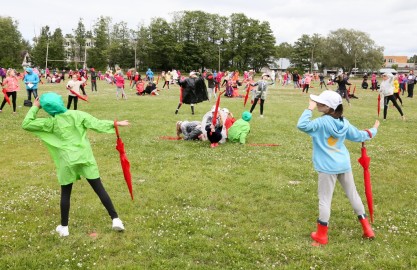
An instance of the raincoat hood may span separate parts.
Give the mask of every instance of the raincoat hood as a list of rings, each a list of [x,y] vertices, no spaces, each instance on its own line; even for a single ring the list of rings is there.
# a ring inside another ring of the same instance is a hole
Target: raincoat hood
[[[244,113],[243,111],[242,118],[242,119],[248,122],[251,120],[252,116],[252,114],[250,112],[246,111]]]
[[[28,68],[30,67],[26,68],[26,72],[29,74],[32,74],[33,72],[32,68]]]
[[[43,109],[49,114],[53,116],[66,112],[67,110],[62,99],[62,96],[59,95],[51,92],[52,93],[46,93],[40,96],[40,104]]]
[[[323,117],[323,121],[329,129],[327,130],[331,136],[335,138],[340,138],[346,136],[349,126],[349,121],[345,118],[340,118],[336,119],[331,116],[327,115]]]

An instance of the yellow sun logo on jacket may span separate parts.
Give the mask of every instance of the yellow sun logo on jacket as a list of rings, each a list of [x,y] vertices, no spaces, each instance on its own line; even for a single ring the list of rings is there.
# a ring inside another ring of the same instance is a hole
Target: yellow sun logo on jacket
[[[331,147],[335,147],[337,142],[338,142],[338,139],[334,138],[335,137],[330,136],[327,140],[329,146]],[[332,150],[338,151],[338,149],[334,149]]]

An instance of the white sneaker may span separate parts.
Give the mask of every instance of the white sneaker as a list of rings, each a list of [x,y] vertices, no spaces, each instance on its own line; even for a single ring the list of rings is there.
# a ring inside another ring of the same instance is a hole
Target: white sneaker
[[[123,231],[125,229],[123,223],[119,218],[116,218],[112,220],[112,229],[116,231]]]
[[[261,115],[259,116],[262,118],[265,116]]]
[[[69,235],[69,231],[68,226],[64,226],[60,225],[58,227],[57,225],[56,232],[62,237],[64,237]]]

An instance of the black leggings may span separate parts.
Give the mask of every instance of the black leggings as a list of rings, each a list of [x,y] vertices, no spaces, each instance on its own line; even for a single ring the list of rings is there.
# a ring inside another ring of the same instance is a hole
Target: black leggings
[[[389,95],[391,96],[385,96],[384,99],[384,119],[386,119],[388,106],[388,102],[391,101],[392,101],[393,105],[396,107],[402,117],[403,115],[403,113],[401,109],[397,103],[395,98],[394,95]]]
[[[264,99],[260,99],[260,115],[263,115],[263,108],[265,107],[263,107],[265,99],[264,101]],[[260,98],[255,98],[252,106],[250,110],[251,114],[252,112],[256,106],[259,99]]]
[[[164,89],[165,85],[167,85],[168,90],[169,88],[169,81],[165,81],[163,87]]]
[[[78,98],[77,96],[73,96],[69,95],[68,98],[67,110],[68,109],[70,109],[72,101],[73,99],[74,101],[74,110],[77,110]]]
[[[408,84],[407,86],[408,96],[406,96],[412,98],[413,96],[414,83],[410,84]]]
[[[80,85],[80,89],[83,93],[84,96],[88,95],[86,94],[84,85],[82,85],[84,84]]]
[[[400,96],[400,92],[396,92],[398,93],[394,93],[394,95],[395,99],[400,101],[401,105],[403,104],[402,101],[402,100]]]
[[[94,89],[97,93],[97,86],[96,81],[91,80],[91,90],[94,91]]]
[[[114,208],[113,204],[100,179],[101,178],[95,179],[87,179],[88,182],[98,196],[108,212],[108,213],[112,219],[118,218],[118,215]],[[61,217],[61,226],[68,226],[71,193],[73,184],[61,185],[61,199],[60,203]]]
[[[16,112],[16,104],[17,94],[14,90],[14,92],[6,92],[6,93],[8,97],[12,96],[13,112]],[[6,99],[4,98],[0,108],[1,111],[6,103]]]

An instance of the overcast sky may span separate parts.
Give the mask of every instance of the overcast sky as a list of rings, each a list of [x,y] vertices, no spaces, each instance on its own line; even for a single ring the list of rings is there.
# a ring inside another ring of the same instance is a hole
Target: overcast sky
[[[406,0],[302,0],[264,0],[260,1],[232,0],[211,1],[207,0],[156,0],[134,1],[81,0],[61,1],[31,0],[20,0],[16,1],[1,1],[0,16],[9,16],[18,21],[20,31],[25,39],[30,40],[37,34],[42,26],[48,25],[53,30],[59,27],[63,30],[64,35],[76,28],[79,18],[83,18],[87,31],[99,16],[110,16],[114,22],[126,21],[131,29],[136,29],[140,23],[149,25],[151,18],[161,17],[170,22],[174,11],[193,10],[200,10],[205,12],[227,16],[233,13],[243,13],[250,18],[269,22],[276,38],[277,44],[284,42],[292,44],[303,34],[311,35],[317,33],[326,36],[332,31],[341,28],[354,29],[368,33],[378,46],[384,46],[384,55],[405,55],[409,57],[417,54],[417,2]]]

